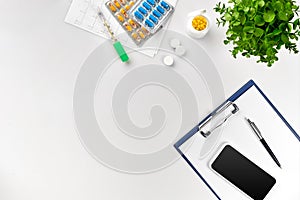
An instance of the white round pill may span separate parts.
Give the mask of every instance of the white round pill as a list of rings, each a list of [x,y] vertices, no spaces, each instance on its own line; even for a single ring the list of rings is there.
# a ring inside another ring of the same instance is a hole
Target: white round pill
[[[179,40],[175,38],[173,39],[171,39],[170,44],[171,47],[175,49],[175,48],[181,44]]]
[[[183,56],[185,54],[186,50],[183,46],[177,46],[175,49],[175,54],[179,56]]]
[[[172,56],[165,56],[163,60],[163,63],[168,66],[172,66],[174,62],[174,60]]]

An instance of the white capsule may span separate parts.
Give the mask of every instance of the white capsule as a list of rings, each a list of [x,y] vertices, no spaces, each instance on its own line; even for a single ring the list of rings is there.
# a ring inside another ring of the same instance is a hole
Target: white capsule
[[[175,54],[179,56],[183,56],[185,54],[186,50],[183,46],[177,46],[175,49]]]
[[[174,63],[174,58],[171,56],[165,56],[163,60],[163,63],[168,66],[172,66]]]
[[[175,48],[181,44],[179,40],[175,38],[173,39],[171,39],[170,44],[171,47],[175,49]]]

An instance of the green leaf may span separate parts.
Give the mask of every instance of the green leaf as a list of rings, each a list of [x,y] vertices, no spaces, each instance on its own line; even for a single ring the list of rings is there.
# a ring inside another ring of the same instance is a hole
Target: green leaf
[[[241,24],[239,23],[241,22],[237,21],[233,23],[233,26],[237,26]]]
[[[235,33],[233,31],[229,29],[226,33],[227,36],[230,36]]]
[[[253,36],[254,35],[250,34],[254,32],[254,27],[252,31],[251,29],[248,33],[248,35],[247,33],[245,37],[246,39],[247,40],[248,40],[252,38]]]
[[[299,23],[299,18],[297,19],[293,22],[293,29],[296,30],[296,29],[300,22]]]
[[[226,21],[230,21],[231,19],[231,15],[228,13],[227,12],[224,16],[224,17]]]
[[[296,12],[299,8],[300,7],[296,5],[292,5],[292,9],[296,10]]]
[[[239,12],[235,12],[231,15],[236,19],[238,19],[239,15]]]
[[[291,8],[291,3],[289,2],[288,1],[285,5],[285,9],[288,10],[292,9]]]
[[[265,32],[269,32],[270,27],[268,25],[267,28],[266,27]]]
[[[275,29],[272,33],[273,36],[280,35],[278,34],[282,33],[282,30],[278,29]]]
[[[260,37],[264,34],[264,30],[260,28],[255,28],[255,30],[254,34],[256,37]]]
[[[243,11],[246,13],[249,11],[249,7],[244,7]]]
[[[226,40],[223,41],[225,45],[229,44],[230,41]]]
[[[239,25],[238,26],[234,26],[232,27],[232,31],[234,31],[236,33],[240,34],[243,30],[243,26]]]
[[[245,26],[243,29],[244,33],[245,32],[253,33],[254,31],[254,27],[249,26]]]
[[[265,12],[263,16],[263,18],[265,22],[272,22],[274,20],[275,16],[275,15],[274,11],[268,10],[270,11]]]
[[[256,25],[258,26],[262,26],[266,23],[265,22],[262,16],[261,15],[257,15],[254,19]]]
[[[271,47],[269,47],[266,52],[267,56],[272,56],[273,54],[273,48]]]
[[[286,24],[287,23],[283,22],[279,25],[279,29],[283,31],[286,29]]]
[[[281,41],[285,43],[289,43],[289,39],[287,35],[283,34],[281,36]]]
[[[274,40],[276,43],[280,41],[281,37],[282,36],[278,35],[274,37]]]
[[[254,39],[254,36],[250,41],[252,46],[255,48],[257,48],[257,41],[258,40]]]
[[[240,21],[242,25],[244,25],[246,21],[246,18],[243,14],[240,18]]]
[[[258,5],[261,7],[263,7],[265,4],[266,3],[262,0],[258,2]]]
[[[289,36],[291,39],[295,39],[295,34],[289,34]]]
[[[285,21],[288,21],[288,18],[287,13],[283,12],[284,11],[279,11],[278,14],[278,19]]]
[[[294,13],[292,11],[288,13],[288,21],[292,20],[294,16]]]
[[[250,8],[250,15],[253,16],[256,14],[256,10],[254,8]]]
[[[255,25],[253,21],[247,21],[245,24],[245,26],[254,26]]]
[[[283,4],[279,1],[278,1],[274,4],[274,8],[278,11],[282,11],[284,8]]]
[[[291,32],[292,31],[292,27],[290,23],[288,23],[288,32]]]

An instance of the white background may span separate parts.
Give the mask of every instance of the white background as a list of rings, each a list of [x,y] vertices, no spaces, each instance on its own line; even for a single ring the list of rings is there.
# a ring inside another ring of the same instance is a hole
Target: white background
[[[91,200],[102,199],[128,199],[132,200],[145,199],[213,199],[210,193],[199,179],[183,160],[179,160],[173,165],[156,173],[144,175],[132,175],[116,172],[100,164],[91,157],[82,146],[76,133],[73,118],[72,103],[73,91],[76,78],[82,64],[89,54],[104,40],[63,22],[71,0],[29,0],[25,1],[9,0],[0,0],[0,90],[1,94],[0,103],[0,199],[7,200],[70,199],[74,200],[85,199]],[[255,59],[247,59],[243,58],[233,59],[228,51],[229,47],[225,47],[222,42],[224,38],[224,28],[217,29],[215,24],[204,39],[197,41],[207,52],[214,62],[223,81],[226,96],[230,95],[250,79],[254,79],[295,130],[300,133],[300,57],[282,50],[280,54],[280,61],[270,68],[262,64],[256,64]],[[169,28],[183,33],[187,13],[199,8],[207,8],[212,20],[216,17],[212,9],[217,1],[205,1],[179,0]]]

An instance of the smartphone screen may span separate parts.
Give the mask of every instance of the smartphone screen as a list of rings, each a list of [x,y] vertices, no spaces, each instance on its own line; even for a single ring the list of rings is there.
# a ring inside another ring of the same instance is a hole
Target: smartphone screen
[[[214,170],[241,190],[249,196],[255,200],[263,200],[268,193],[277,181],[267,173],[244,156],[232,147],[230,145],[226,145],[219,155],[213,162],[211,166],[213,170]]]

